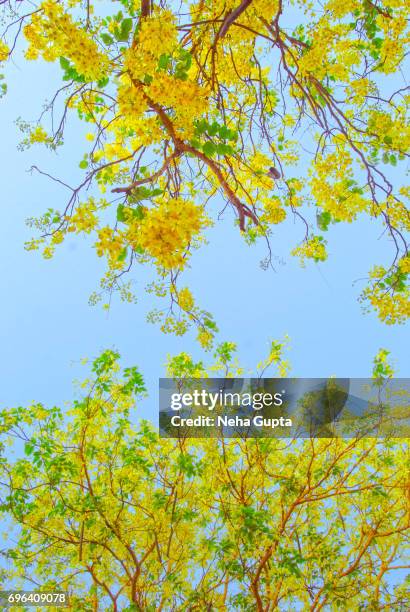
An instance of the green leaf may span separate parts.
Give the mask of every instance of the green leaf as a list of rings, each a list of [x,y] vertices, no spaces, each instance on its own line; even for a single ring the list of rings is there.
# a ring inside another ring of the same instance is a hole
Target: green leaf
[[[62,80],[67,81],[72,80],[76,82],[82,83],[86,82],[86,80],[84,76],[79,74],[78,73],[75,68],[68,63],[68,67],[64,69],[66,70]],[[68,62],[69,61],[64,58],[62,59]],[[60,58],[60,62],[61,64],[61,60]]]
[[[208,124],[206,120],[204,119],[202,119],[196,123],[196,130],[198,135],[200,135],[204,134],[207,130]]]
[[[226,125],[223,125],[219,127],[219,137],[222,139],[230,139],[231,131]]]
[[[124,214],[125,210],[125,206],[123,204],[119,204],[117,208],[117,213],[116,215],[117,221],[122,222],[126,221],[125,220],[125,216]]]
[[[143,377],[136,367],[124,368],[124,376],[128,379],[126,385],[123,386],[123,391],[127,394],[136,393],[140,393],[146,391],[145,383]]]
[[[128,39],[133,25],[133,21],[132,18],[126,18],[121,22],[120,37],[117,39],[122,42],[126,42]]]
[[[104,351],[93,361],[92,370],[94,372],[99,376],[100,376],[108,372],[118,360],[120,356],[118,352],[107,349]]]
[[[218,331],[216,323],[212,320],[207,318],[203,322],[206,327],[213,330],[214,331]]]
[[[104,78],[97,82],[97,84],[99,88],[103,88],[109,83],[109,79],[108,77],[104,77]]]
[[[31,455],[34,449],[34,445],[33,441],[29,441],[31,442],[26,442],[24,447],[24,451],[27,456]]]
[[[159,195],[163,194],[163,190],[158,188],[151,189],[144,186],[139,186],[133,190],[129,197],[129,202],[134,203],[145,199],[149,199]]]
[[[233,148],[229,145],[224,143],[220,143],[216,146],[216,150],[219,155],[232,155],[234,152]]]
[[[208,125],[208,127],[207,131],[210,136],[215,136],[218,132],[220,128],[219,124],[215,121],[211,124],[213,125]]]
[[[101,38],[106,45],[110,45],[114,43],[114,39],[108,34],[106,33],[102,33],[101,36]]]
[[[179,54],[179,60],[176,67],[177,70],[186,71],[191,67],[192,63],[192,56],[190,52],[182,48]]]
[[[60,57],[59,59],[61,68],[64,70],[68,70],[70,67],[70,63],[68,59],[64,57]]]
[[[216,146],[213,142],[209,141],[207,141],[207,142],[203,144],[202,149],[204,154],[208,157],[212,157],[216,152]]]
[[[86,169],[88,166],[88,161],[84,159],[85,160],[83,160],[79,163],[79,167],[83,169]]]
[[[132,209],[132,211],[133,217],[137,219],[137,220],[141,220],[144,218],[145,214],[144,210],[142,206],[138,206],[134,209]]]
[[[159,59],[158,64],[158,68],[164,70],[166,70],[168,67],[171,57],[169,54],[162,54]]]
[[[332,219],[331,214],[327,211],[323,211],[319,213],[317,213],[317,224],[320,230],[325,231],[327,231],[330,223]]]
[[[175,73],[175,77],[181,80],[186,81],[188,78],[188,74],[183,70],[176,70]]]
[[[124,247],[121,252],[117,259],[120,262],[125,260],[126,259],[128,250],[127,247]]]
[[[164,192],[165,191],[159,188],[157,188],[152,190],[151,191],[150,197],[154,197],[160,195],[162,195]]]

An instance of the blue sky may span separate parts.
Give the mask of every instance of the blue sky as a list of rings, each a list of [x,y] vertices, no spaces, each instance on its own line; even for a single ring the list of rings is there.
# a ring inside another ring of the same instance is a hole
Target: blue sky
[[[164,374],[165,356],[185,350],[200,358],[205,357],[190,334],[182,338],[163,335],[157,327],[144,321],[152,305],[142,290],[147,276],[142,269],[135,269],[136,288],[140,298],[137,305],[124,304],[115,298],[110,313],[88,305],[88,297],[97,287],[105,267],[85,239],[71,238],[59,248],[53,261],[46,261],[37,253],[24,252],[23,243],[34,234],[25,225],[26,217],[39,215],[49,207],[60,208],[67,194],[52,181],[28,171],[32,163],[74,185],[83,174],[78,167],[85,144],[83,127],[74,121],[68,124],[66,144],[57,154],[35,147],[20,153],[16,147],[21,138],[14,123],[15,119],[35,120],[41,111],[44,100],[51,95],[60,70],[49,65],[31,65],[19,60],[7,70],[9,93],[2,101],[2,215],[0,250],[2,288],[1,313],[1,386],[0,405],[23,405],[32,400],[58,404],[72,397],[72,379],[86,374],[79,358],[96,356],[103,348],[115,347],[122,353],[124,365],[138,365],[147,380],[152,398],[141,407],[141,415],[156,418],[158,377]],[[250,370],[266,354],[270,340],[289,334],[291,347],[288,355],[294,376],[329,376],[365,377],[370,374],[374,355],[381,346],[390,349],[399,376],[410,377],[409,326],[388,327],[379,322],[373,313],[364,315],[357,300],[364,282],[353,282],[364,278],[373,264],[387,261],[392,250],[379,225],[364,219],[350,226],[338,224],[328,231],[329,260],[321,265],[311,263],[304,269],[288,254],[302,236],[303,229],[291,220],[277,228],[272,237],[273,253],[285,261],[285,265],[276,265],[276,272],[262,270],[258,264],[266,254],[263,243],[256,247],[248,247],[241,238],[229,213],[209,231],[209,244],[194,254],[185,277],[200,305],[213,313],[220,329],[220,339],[238,342],[240,362]]]

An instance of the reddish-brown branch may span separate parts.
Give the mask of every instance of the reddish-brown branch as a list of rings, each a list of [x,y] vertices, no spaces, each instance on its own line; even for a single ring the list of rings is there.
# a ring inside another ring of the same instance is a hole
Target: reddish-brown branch
[[[231,25],[235,22],[238,17],[247,9],[252,2],[252,0],[243,0],[239,6],[235,9],[229,13],[227,15],[224,20],[222,25],[218,33],[217,38],[223,38],[226,34]]]
[[[191,145],[185,142],[177,135],[173,124],[163,107],[152,100],[143,89],[143,84],[131,78],[134,86],[141,90],[148,105],[158,116],[163,126],[166,130],[174,144],[174,156],[176,157],[184,153],[190,154],[208,166],[208,167],[215,176],[228,199],[236,209],[239,217],[239,224],[241,231],[245,231],[245,218],[247,217],[251,219],[255,225],[259,224],[258,220],[255,214],[246,204],[242,203],[229,184],[218,163]]]
[[[150,16],[152,8],[151,4],[151,0],[142,0],[141,3],[141,17],[143,17],[145,18]]]

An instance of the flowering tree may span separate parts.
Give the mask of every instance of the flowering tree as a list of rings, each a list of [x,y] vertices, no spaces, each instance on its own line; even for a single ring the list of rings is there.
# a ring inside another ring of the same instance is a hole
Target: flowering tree
[[[409,155],[410,130],[406,113],[409,97],[403,78],[408,40],[408,2],[401,0],[360,0],[313,2],[273,0],[219,0],[184,2],[121,0],[120,5],[73,0],[47,0],[41,3],[2,2],[8,22],[0,48],[0,59],[4,61],[17,51],[21,34],[27,43],[24,53],[27,60],[59,63],[62,81],[48,107],[52,122],[45,112],[37,125],[24,124],[25,144],[42,143],[54,149],[63,144],[67,118],[72,112],[89,126],[84,154],[78,161],[85,174],[79,186],[64,184],[69,196],[58,209],[50,209],[39,219],[30,221],[40,232],[27,248],[42,248],[47,258],[69,233],[94,234],[97,256],[106,257],[109,266],[101,287],[110,292],[118,288],[126,299],[133,299],[125,274],[136,264],[154,264],[159,276],[147,289],[169,299],[169,308],[151,312],[150,320],[159,321],[164,331],[183,334],[190,324],[197,325],[200,343],[208,347],[217,328],[212,316],[197,305],[188,287],[181,286],[180,275],[189,262],[190,251],[204,241],[204,231],[222,211],[231,212],[245,241],[267,240],[267,267],[270,263],[270,235],[273,228],[293,216],[300,223],[301,241],[291,252],[303,259],[323,260],[327,257],[325,233],[330,223],[355,221],[360,214],[373,218],[376,233],[383,229],[391,241],[392,259],[376,264],[360,297],[387,323],[403,322],[410,313],[408,277],[410,270],[407,242],[409,188],[392,180],[395,165],[402,167]]]
[[[408,610],[410,601],[409,566],[410,489],[408,448],[405,440],[350,439],[282,440],[269,439],[227,440],[222,439],[188,440],[161,439],[148,422],[136,426],[132,413],[145,394],[144,380],[136,367],[120,370],[117,352],[105,351],[92,364],[92,377],[81,384],[81,395],[67,410],[35,404],[29,407],[3,410],[0,414],[1,449],[0,468],[1,508],[5,524],[11,523],[16,537],[8,536],[8,547],[3,551],[2,583],[41,585],[43,589],[63,588],[70,593],[72,610],[138,610],[146,612],[161,610],[312,610]],[[169,361],[169,373],[177,377],[206,375],[205,366],[182,353]],[[215,363],[207,370],[229,376],[237,373],[232,343],[218,346]],[[392,375],[383,350],[374,363],[377,377]],[[283,361],[277,351],[268,359],[279,368]]]

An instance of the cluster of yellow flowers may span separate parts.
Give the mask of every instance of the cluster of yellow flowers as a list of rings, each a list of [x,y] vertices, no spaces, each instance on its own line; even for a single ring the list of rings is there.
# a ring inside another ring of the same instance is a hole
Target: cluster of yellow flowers
[[[154,259],[159,267],[167,269],[184,269],[189,255],[188,249],[193,239],[199,236],[200,232],[209,223],[204,213],[203,207],[199,206],[188,200],[178,197],[170,200],[162,200],[159,205],[147,210],[142,220],[135,223],[131,223],[126,234],[128,240],[135,250],[143,249]]]
[[[275,181],[268,171],[273,159],[261,151],[255,152],[247,152],[247,163],[238,165],[235,169],[235,176],[237,181],[236,192],[240,199],[245,202],[251,207],[255,206],[257,210],[260,226],[249,231],[258,235],[264,234],[267,224],[278,224],[284,221],[286,217],[286,211],[283,207],[281,198],[273,194],[275,187]]]
[[[389,282],[389,272],[382,266],[375,266],[370,273],[370,278],[373,282],[364,290],[361,296],[363,300],[367,300],[377,312],[380,320],[389,325],[404,323],[410,316],[410,288],[403,280],[394,278]],[[398,271],[392,275],[397,275],[397,272],[401,274],[407,274],[410,269],[410,258],[407,256],[401,259],[398,264]],[[402,285],[397,287],[398,283]]]
[[[352,178],[354,174],[352,157],[349,151],[342,145],[338,145],[334,151],[326,155],[318,155],[310,171],[311,177],[310,184],[312,196],[319,207],[330,213],[335,220],[348,222],[352,222],[359,212],[369,210],[370,200],[364,196],[364,190],[360,189]]]
[[[195,303],[194,298],[189,288],[185,287],[178,289],[172,282],[169,290],[173,299],[173,305],[177,304],[179,309],[179,313],[175,313],[173,307],[164,315],[163,311],[154,310],[149,313],[148,317],[148,321],[152,323],[160,323],[161,329],[164,333],[172,333],[176,335],[184,335],[194,320],[198,329],[197,340],[205,350],[208,350],[212,345],[217,328],[208,312],[200,310]],[[161,297],[165,295],[161,287],[156,286],[156,288],[151,286],[156,294]]]
[[[123,268],[124,262],[121,256],[124,251],[126,244],[122,233],[114,230],[110,227],[106,226],[97,232],[98,240],[95,244],[96,251],[99,257],[106,256],[108,261],[109,267],[113,270]]]
[[[395,71],[399,63],[401,62],[406,51],[406,47],[410,40],[408,33],[405,32],[408,26],[406,16],[398,11],[392,19],[385,19],[382,14],[377,17],[376,22],[383,34],[383,42],[381,48],[381,57],[380,70],[387,74]]]
[[[278,224],[285,220],[286,216],[286,211],[281,205],[280,199],[272,197],[272,198],[264,203],[264,213],[260,216],[260,221],[274,224]]]
[[[312,259],[317,262],[320,261],[325,261],[327,257],[326,246],[326,241],[320,236],[312,236],[312,237],[303,242],[303,244],[296,248],[291,251],[291,254],[300,258],[301,264],[303,267],[305,264],[305,259]]]
[[[213,334],[209,331],[205,329],[200,329],[197,335],[197,339],[200,345],[206,350],[208,350],[211,346],[214,338]]]
[[[48,136],[46,132],[42,126],[38,126],[30,133],[29,140],[30,144],[39,143],[44,143],[48,140]]]
[[[0,62],[8,59],[10,51],[9,47],[2,41],[0,39]]]
[[[400,259],[398,263],[399,270],[404,274],[410,274],[410,254],[408,254]]]
[[[395,149],[404,153],[410,151],[410,123],[408,117],[408,107],[406,103],[402,105],[396,104],[393,114],[385,111],[373,109],[368,113],[368,126],[370,133],[376,137],[378,143],[387,143],[390,149]],[[410,100],[410,97],[407,97],[407,104]]]
[[[352,103],[357,104],[363,103],[367,95],[376,93],[376,88],[375,84],[371,82],[368,78],[360,78],[355,80],[351,81],[347,92],[350,98]]]
[[[119,113],[129,126],[138,128],[138,123],[147,108],[147,97],[167,109],[172,109],[174,129],[181,137],[192,138],[194,133],[194,120],[202,116],[208,107],[208,90],[196,81],[196,72],[188,69],[184,79],[170,73],[171,62],[178,63],[178,53],[182,51],[178,44],[177,31],[173,14],[169,11],[156,9],[152,16],[143,19],[134,44],[122,54],[125,72],[120,81],[118,92]],[[143,129],[145,136],[148,130]]]
[[[311,45],[307,51],[297,60],[298,64],[298,72],[304,78],[309,79],[310,75],[314,75],[315,79],[322,81],[326,76],[330,75],[339,80],[348,82],[352,67],[360,63],[360,53],[357,48],[356,43],[348,38],[349,29],[349,25],[341,23],[331,24],[327,14],[318,23],[310,34],[312,38]],[[289,53],[292,64],[295,63]]]
[[[180,336],[184,335],[187,331],[188,327],[187,320],[184,318],[178,319],[173,316],[167,316],[163,321],[160,327],[161,331],[166,334],[175,334],[176,336]]]
[[[185,311],[185,312],[189,312],[193,309],[194,305],[194,299],[190,290],[186,287],[183,288],[178,291],[178,303],[181,309]]]
[[[52,0],[48,0],[41,4],[39,12],[32,15],[30,23],[24,27],[24,34],[29,43],[26,53],[26,59],[35,60],[41,55],[47,61],[54,61],[61,56],[72,60],[77,73],[89,80],[99,80],[106,76],[109,66],[108,57],[100,51],[96,43],[85,29],[75,23],[70,15],[61,4]]]
[[[144,79],[145,75],[149,75],[153,76],[158,67],[158,61],[161,55],[171,55],[178,45],[177,31],[175,23],[175,17],[170,11],[162,10],[157,8],[151,16],[142,20],[138,35],[134,45],[124,53],[124,67],[134,79],[139,81]]]
[[[378,207],[375,211],[375,216],[379,216],[382,212],[388,216],[389,222],[394,228],[401,230],[410,231],[410,216],[409,211],[404,202],[400,199],[388,195],[385,202],[380,203]]]
[[[203,86],[189,80],[176,79],[175,77],[164,72],[160,72],[154,80],[147,90],[150,97],[161,105],[166,108],[172,108],[174,112],[173,123],[178,135],[185,138],[192,138],[194,134],[194,121],[204,115],[208,107],[208,90]]]
[[[81,204],[77,207],[74,213],[68,219],[69,223],[67,232],[74,232],[78,233],[83,232],[88,234],[98,226],[98,218],[95,212],[96,208],[92,198],[87,203]]]
[[[362,6],[362,2],[359,0],[344,0],[342,3],[338,0],[328,0],[325,5],[325,9],[336,18],[338,19],[350,13],[353,13],[358,10],[361,10]]]
[[[58,244],[60,244],[64,241],[65,235],[63,231],[59,230],[55,232],[54,231],[51,242],[54,246]]]
[[[142,88],[139,88],[131,84],[121,84],[118,89],[117,96],[120,114],[125,118],[129,127],[134,127],[146,110],[147,108],[147,104]]]

